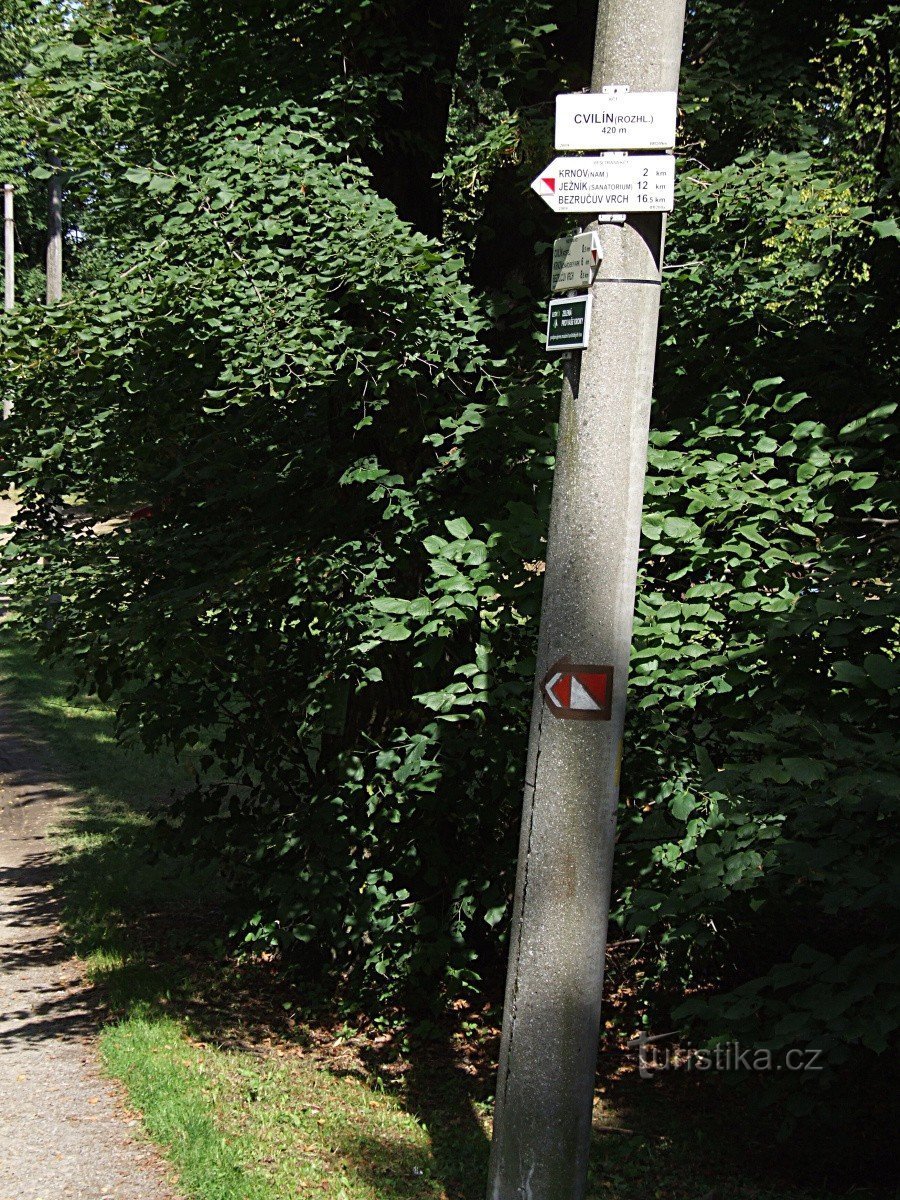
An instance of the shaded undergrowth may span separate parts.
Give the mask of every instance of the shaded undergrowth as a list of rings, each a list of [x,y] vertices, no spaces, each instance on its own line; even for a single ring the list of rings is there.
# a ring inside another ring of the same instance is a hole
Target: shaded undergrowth
[[[160,851],[151,817],[187,779],[184,765],[116,746],[111,712],[93,700],[71,699],[66,675],[37,663],[8,620],[0,625],[0,688],[11,723],[31,737],[48,780],[82,797],[66,814],[58,837],[59,881],[67,932],[106,1004],[100,1048],[109,1071],[123,1082],[151,1137],[163,1147],[179,1171],[182,1190],[196,1200],[284,1200],[295,1197],[338,1197],[344,1200],[481,1200],[486,1175],[490,1102],[498,1034],[493,1013],[462,1011],[415,1028],[317,1013],[305,1008],[302,981],[286,982],[270,960],[241,957],[229,941],[228,892],[215,876]],[[598,1102],[590,1200],[786,1200],[791,1197],[825,1200],[831,1190],[799,1191],[771,1182],[786,1157],[715,1082],[646,1084],[635,1079],[632,1063],[607,1055]]]

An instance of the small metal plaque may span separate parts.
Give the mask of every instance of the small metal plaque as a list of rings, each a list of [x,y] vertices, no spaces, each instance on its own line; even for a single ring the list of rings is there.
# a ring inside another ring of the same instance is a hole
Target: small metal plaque
[[[589,231],[572,237],[557,239],[553,245],[551,276],[551,291],[572,291],[587,288],[591,285],[602,257],[602,250],[598,234]]]
[[[592,299],[589,294],[581,296],[551,299],[549,303],[546,345],[547,351],[557,351],[586,348],[589,340]]]

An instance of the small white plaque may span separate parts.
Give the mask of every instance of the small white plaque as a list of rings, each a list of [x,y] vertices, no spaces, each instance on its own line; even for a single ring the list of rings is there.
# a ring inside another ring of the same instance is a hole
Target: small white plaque
[[[567,291],[590,287],[602,256],[602,251],[598,233],[588,232],[571,237],[557,239],[553,245],[551,276],[551,291]]]
[[[668,149],[674,147],[677,117],[677,92],[633,92],[623,91],[610,93],[560,94],[556,98],[556,148],[567,150],[593,150]]]

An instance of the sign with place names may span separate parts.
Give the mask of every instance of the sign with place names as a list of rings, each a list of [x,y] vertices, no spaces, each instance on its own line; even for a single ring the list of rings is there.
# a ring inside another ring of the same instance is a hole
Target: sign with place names
[[[567,291],[590,287],[602,257],[602,250],[598,234],[589,232],[570,237],[554,240],[551,273],[551,291]]]
[[[618,91],[607,93],[563,94],[556,97],[555,147],[564,150],[591,150],[668,149],[674,147],[677,117],[677,92],[638,92]]]
[[[542,692],[545,705],[555,717],[565,719],[598,720],[610,720],[612,712],[612,697],[613,667],[609,665],[572,664],[566,658],[553,664],[549,669],[542,682]]]
[[[586,348],[589,340],[592,299],[589,293],[581,296],[564,298],[556,298],[549,301],[548,319],[546,335],[546,350],[557,351]]]
[[[674,205],[675,159],[669,155],[622,155],[609,154],[589,157],[569,156],[556,158],[532,183],[531,188],[556,212],[584,212],[603,213],[626,212],[669,212]]]

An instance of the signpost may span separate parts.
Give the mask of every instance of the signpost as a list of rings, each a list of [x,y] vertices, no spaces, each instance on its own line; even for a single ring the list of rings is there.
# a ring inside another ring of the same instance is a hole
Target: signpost
[[[551,351],[559,351],[586,348],[589,342],[592,301],[590,294],[571,297],[551,299],[549,305],[546,339],[546,350]]]
[[[555,240],[553,246],[551,273],[551,291],[568,291],[590,287],[603,255],[598,233],[589,232]]]
[[[587,212],[600,213],[623,212],[670,212],[674,205],[675,159],[669,155],[628,155],[608,154],[589,157],[556,157],[531,184],[532,189],[556,212]]]
[[[563,359],[563,385],[528,754],[487,1200],[585,1200],[619,782],[660,292],[666,212],[673,207],[674,160],[666,154],[555,159],[531,186],[557,212],[582,213],[602,240],[603,255],[589,293],[551,301],[547,348],[564,348],[555,341],[577,330],[576,304],[593,311],[594,330],[581,329],[583,350]],[[591,95],[560,98],[556,145],[563,149],[661,150],[671,148],[686,0],[599,0]],[[596,224],[597,214],[616,214],[615,220]]]
[[[633,149],[668,149],[674,147],[677,116],[677,93],[672,91],[660,92],[634,92],[622,89],[596,94],[563,94],[556,97],[555,148],[564,150]]]

